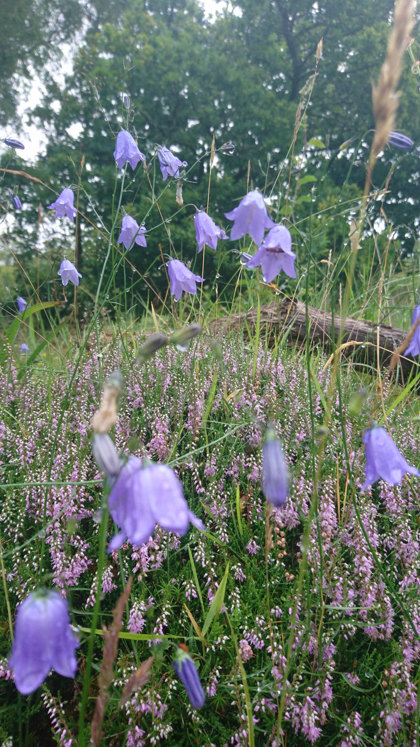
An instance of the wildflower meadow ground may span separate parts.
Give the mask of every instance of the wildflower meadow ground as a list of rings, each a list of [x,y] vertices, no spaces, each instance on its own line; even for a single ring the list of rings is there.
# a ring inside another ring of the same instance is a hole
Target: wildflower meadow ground
[[[129,127],[129,104],[123,99],[121,120],[108,154],[115,162],[115,192],[109,226],[94,226],[107,249],[95,292],[82,312],[78,306],[86,276],[71,243],[51,277],[64,295],[66,315],[56,297],[41,298],[30,283],[26,295],[17,296],[4,328],[0,352],[0,465],[0,558],[1,564],[0,745],[199,745],[203,747],[306,745],[419,747],[420,723],[418,696],[420,640],[418,497],[420,491],[419,406],[420,305],[410,289],[416,275],[390,262],[392,230],[383,261],[374,266],[367,222],[375,163],[384,146],[410,151],[414,141],[393,129],[398,66],[411,24],[411,4],[400,0],[382,73],[373,95],[376,123],[364,192],[349,208],[349,240],[335,268],[330,257],[322,260],[318,284],[312,284],[311,236],[277,209],[283,198],[249,185],[236,206],[226,205],[223,221],[212,217],[210,187],[212,162],[230,148],[229,142],[204,154],[209,164],[208,206],[184,206],[181,187],[193,178],[196,164],[188,164],[176,148],[139,146]],[[335,309],[340,319],[357,312],[360,298],[369,299],[363,311],[377,324],[385,297],[395,299],[399,287],[405,295],[395,316],[408,333],[387,370],[382,368],[378,343],[376,366],[355,358],[340,332],[328,351],[311,343],[309,311],[303,343],[292,339],[291,320],[272,329],[259,323],[262,304],[280,296]],[[124,307],[130,287],[116,288],[117,271],[130,266],[130,256],[154,243],[152,216],[125,210],[128,179],[147,182],[167,235],[167,247],[156,246],[157,265],[168,289],[145,301],[142,314]],[[159,204],[170,197],[177,211],[189,208],[195,236],[194,261],[175,246]],[[76,185],[65,185],[47,209],[72,230],[82,219]],[[227,300],[219,297],[217,259],[229,253],[236,266]],[[245,323],[239,333],[228,325],[234,312],[257,308],[255,329]],[[399,377],[398,354],[412,361],[410,376]],[[6,147],[22,149],[21,140],[6,138]],[[357,264],[366,263],[367,271],[357,275]]]

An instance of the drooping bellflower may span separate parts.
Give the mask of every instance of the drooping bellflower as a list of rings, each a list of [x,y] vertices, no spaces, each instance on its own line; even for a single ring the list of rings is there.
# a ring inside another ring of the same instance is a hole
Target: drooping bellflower
[[[271,282],[279,273],[282,269],[289,277],[296,278],[294,263],[296,256],[291,249],[291,236],[287,228],[281,225],[277,225],[270,230],[254,256],[247,262],[246,267],[251,268],[256,267],[261,265],[263,274],[264,281],[267,283]]]
[[[282,448],[281,443],[273,429],[268,428],[263,445],[262,454],[263,458],[262,469],[262,486],[263,492],[267,500],[275,506],[280,507],[285,504],[289,493],[289,474]]]
[[[117,477],[123,464],[112,440],[107,433],[95,433],[92,446],[94,457],[99,467],[109,478],[113,478]]]
[[[392,485],[396,485],[400,483],[405,473],[407,472],[414,475],[420,476],[419,470],[409,464],[401,454],[391,437],[384,428],[377,426],[365,431],[363,438],[365,446],[366,463],[365,470],[365,481],[361,489],[364,490],[370,485],[381,479]]]
[[[121,231],[117,243],[123,243],[126,250],[131,249],[134,243],[143,247],[147,246],[144,235],[146,232],[146,228],[144,224],[140,227],[135,219],[128,215],[123,217],[122,222]]]
[[[224,231],[219,227],[215,223],[205,211],[200,211],[195,214],[194,219],[196,234],[196,238],[198,246],[198,253],[200,253],[205,245],[209,246],[213,250],[217,250],[217,243],[218,239],[228,239],[228,237]]]
[[[22,204],[18,195],[15,195],[12,190],[9,190],[10,196],[12,200],[14,206],[16,210],[21,210],[22,208]]]
[[[187,532],[189,521],[201,530],[205,528],[200,519],[189,510],[183,492],[182,485],[174,471],[166,465],[154,464],[143,466],[141,460],[134,456],[130,456],[127,462],[122,467],[109,495],[108,506],[111,516],[121,530],[110,541],[110,550],[118,549],[126,539],[134,545],[139,546],[145,543],[153,533],[156,522],[165,530],[182,536]]]
[[[232,227],[230,236],[231,240],[238,239],[249,233],[254,242],[259,245],[263,239],[265,229],[269,229],[275,226],[274,222],[268,217],[266,207],[262,195],[257,190],[253,190],[246,195],[235,209],[225,214],[228,219],[235,222]]]
[[[403,150],[410,150],[414,145],[413,140],[407,136],[401,133],[395,132],[391,132],[388,139],[388,144]]]
[[[196,284],[198,282],[204,282],[204,278],[193,273],[189,270],[183,262],[176,260],[170,260],[167,265],[171,286],[171,293],[178,302],[183,292],[184,291],[195,296],[197,291]]]
[[[414,357],[420,355],[420,322],[414,333],[409,345],[405,351],[404,355],[410,355]],[[417,305],[413,311],[412,320],[412,327],[420,316],[420,305]]]
[[[31,693],[41,685],[52,669],[65,677],[75,677],[77,663],[74,652],[78,645],[77,639],[73,633],[71,627],[67,600],[54,591],[37,591],[29,595],[18,608],[15,626],[15,635],[9,663],[14,672],[14,678],[17,689],[24,695]]]
[[[71,281],[74,285],[79,286],[79,280],[82,276],[77,270],[73,263],[66,259],[64,259],[61,264],[58,273],[57,273],[61,278],[63,286],[67,286],[68,282]]]
[[[65,188],[54,202],[48,206],[48,209],[55,209],[56,213],[56,218],[60,218],[66,216],[73,221],[77,211],[74,205],[74,195],[73,190],[69,188]]]
[[[6,138],[2,141],[9,147],[15,149],[23,149],[25,148],[24,144],[20,141],[14,138]]]
[[[118,169],[122,169],[127,162],[129,163],[133,171],[134,171],[139,162],[139,161],[146,162],[146,157],[139,149],[131,134],[127,131],[123,129],[118,133],[117,138],[115,151],[113,153]]]
[[[20,348],[20,353],[23,354],[27,354],[31,351],[26,343],[21,343]]]
[[[22,297],[17,297],[16,299],[16,303],[18,308],[18,312],[20,313],[24,311],[29,305],[27,301]]]
[[[178,648],[173,666],[174,670],[181,680],[184,686],[191,704],[193,708],[198,709],[203,707],[206,699],[204,691],[202,687],[197,669],[193,660],[188,653]]]
[[[162,147],[158,152],[158,158],[163,180],[166,181],[167,177],[171,176],[175,178],[179,178],[179,170],[182,166],[184,168],[188,165],[186,161],[182,161],[176,156],[166,147]]]

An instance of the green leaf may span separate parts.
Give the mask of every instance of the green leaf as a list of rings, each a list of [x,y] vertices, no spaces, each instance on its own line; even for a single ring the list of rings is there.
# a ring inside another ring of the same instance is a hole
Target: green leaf
[[[317,179],[314,175],[308,174],[298,179],[299,186],[309,183],[312,183],[317,181]]]
[[[308,143],[309,146],[311,146],[315,147],[319,149],[324,149],[327,147],[326,146],[321,139],[317,138],[311,138]]]
[[[218,616],[223,605],[225,594],[230,563],[228,561],[223,578],[217,590],[212,603],[208,612],[202,629],[202,633],[204,637],[210,629],[214,621]]]

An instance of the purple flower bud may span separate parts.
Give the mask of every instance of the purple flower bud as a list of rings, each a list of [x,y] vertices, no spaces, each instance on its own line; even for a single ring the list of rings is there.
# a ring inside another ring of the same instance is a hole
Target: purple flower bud
[[[167,336],[161,333],[152,333],[145,341],[140,347],[137,356],[136,360],[143,362],[149,358],[162,347],[168,344],[168,340]]]
[[[117,164],[117,169],[122,169],[127,162],[130,163],[133,172],[140,161],[145,162],[146,159],[143,153],[141,153],[131,134],[125,130],[121,130],[118,134],[116,143],[116,147],[113,155]]]
[[[18,608],[15,626],[15,636],[9,661],[9,665],[13,668],[16,687],[24,695],[31,693],[39,687],[48,675],[51,669],[66,677],[74,677],[77,667],[74,651],[78,646],[78,642],[71,629],[67,600],[54,591],[40,591],[30,594]]]
[[[56,213],[56,218],[60,218],[66,216],[73,221],[75,215],[77,211],[74,207],[74,195],[73,191],[69,188],[65,188],[54,202],[48,206],[48,209],[55,209]]]
[[[128,111],[130,108],[130,97],[128,94],[124,94],[123,97],[123,102],[124,106]]]
[[[228,237],[224,231],[219,227],[215,223],[204,211],[198,211],[194,217],[195,228],[196,232],[196,238],[198,246],[198,253],[200,253],[205,245],[209,246],[213,250],[217,250],[217,243],[218,239],[228,239]]]
[[[409,150],[413,147],[414,143],[412,139],[405,135],[397,132],[391,132],[388,139],[388,144],[395,147],[405,150]]]
[[[206,699],[195,664],[190,655],[179,648],[176,655],[176,659],[173,663],[174,670],[181,680],[184,686],[191,704],[193,708],[198,709],[203,707]]]
[[[176,156],[166,147],[162,147],[158,153],[158,157],[162,175],[164,181],[167,179],[168,175],[179,179],[179,169],[188,165],[185,161],[183,162]]]
[[[144,247],[147,246],[144,235],[146,232],[146,228],[144,224],[140,227],[135,219],[128,215],[123,217],[121,231],[117,242],[118,244],[123,243],[126,250],[131,249],[134,243]]]
[[[145,543],[153,533],[156,522],[165,530],[182,536],[187,532],[189,521],[201,530],[205,528],[201,520],[190,511],[183,494],[182,486],[174,471],[166,465],[152,464],[143,467],[140,458],[131,455],[127,462],[122,468],[109,496],[108,506],[112,517],[121,530],[110,542],[110,550],[116,550],[127,539],[134,545],[139,546]]]
[[[269,231],[264,241],[255,254],[247,263],[247,268],[253,268],[258,266],[262,267],[264,282],[269,283],[283,270],[285,274],[293,278],[296,278],[294,263],[296,256],[291,249],[291,236],[287,228],[281,225],[277,225]]]
[[[68,282],[71,281],[74,285],[79,286],[79,280],[82,276],[77,270],[73,263],[66,259],[64,259],[61,264],[58,273],[57,273],[61,278],[63,286],[67,286]]]
[[[289,474],[282,449],[281,443],[274,432],[270,427],[267,431],[263,447],[262,484],[263,492],[267,500],[275,506],[283,506],[287,499],[289,492]]]
[[[3,142],[9,147],[10,147],[14,149],[23,149],[25,148],[24,144],[20,141],[16,139],[12,138],[5,138]]]
[[[17,297],[16,302],[18,309],[19,313],[23,312],[29,305],[27,301],[22,297]]]
[[[194,274],[188,269],[184,263],[178,260],[170,260],[167,265],[171,286],[171,293],[178,302],[183,292],[184,291],[195,296],[197,291],[196,284],[198,282],[203,282],[204,278]]]
[[[414,357],[420,355],[420,323],[416,329],[414,333],[410,343],[405,352],[404,355],[410,355]],[[420,305],[417,305],[413,311],[412,320],[412,327],[420,316]]]
[[[18,196],[14,194],[12,190],[9,190],[10,195],[13,203],[16,210],[21,210],[22,208],[22,204]]]
[[[230,141],[228,141],[221,146],[220,149],[221,152],[227,155],[233,155],[233,154],[235,150],[235,144]]]
[[[200,334],[202,329],[200,325],[196,323],[192,323],[186,327],[173,333],[169,339],[170,343],[181,347],[185,346],[194,338]]]
[[[122,465],[120,458],[113,442],[107,433],[95,433],[92,446],[94,457],[100,469],[105,473],[107,477],[112,478],[118,476]]]
[[[21,343],[20,348],[20,353],[23,354],[27,354],[31,351],[26,343]]]
[[[366,462],[365,471],[365,481],[362,487],[363,492],[370,485],[381,479],[392,485],[396,485],[400,483],[403,477],[406,472],[420,477],[418,469],[408,464],[408,463],[401,454],[391,437],[383,427],[374,427],[366,430],[363,436],[363,441],[365,445]]]
[[[256,244],[261,244],[264,234],[265,229],[273,228],[276,224],[268,217],[265,204],[262,196],[257,190],[253,190],[244,197],[236,208],[225,215],[228,219],[234,221],[230,236],[231,241],[242,237],[248,232]]]

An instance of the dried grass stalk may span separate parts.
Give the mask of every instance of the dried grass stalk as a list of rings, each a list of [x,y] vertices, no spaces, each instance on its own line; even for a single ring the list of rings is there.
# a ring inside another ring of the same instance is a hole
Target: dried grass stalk
[[[386,57],[381,69],[377,86],[373,85],[372,99],[376,126],[372,149],[372,156],[374,160],[378,154],[385,146],[388,141],[390,132],[394,130],[395,113],[398,106],[399,96],[397,92],[397,87],[401,73],[403,55],[409,43],[410,33],[414,24],[414,18],[415,0],[396,0],[393,28],[389,37],[388,42]]]

